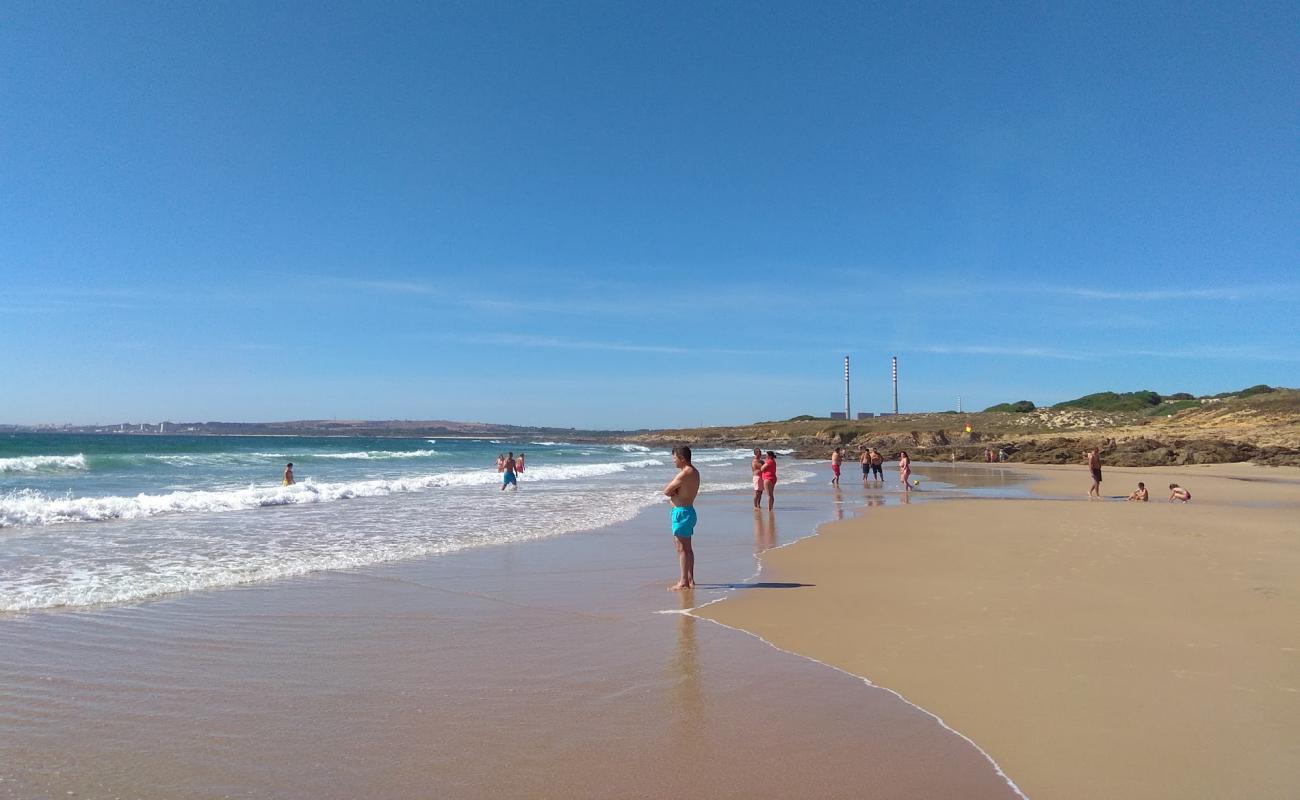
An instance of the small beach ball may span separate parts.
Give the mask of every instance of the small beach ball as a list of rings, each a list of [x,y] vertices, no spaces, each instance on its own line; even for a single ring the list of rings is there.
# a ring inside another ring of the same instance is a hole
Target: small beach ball
[[[914,479],[913,481],[913,485],[918,486],[919,486],[919,479]]]

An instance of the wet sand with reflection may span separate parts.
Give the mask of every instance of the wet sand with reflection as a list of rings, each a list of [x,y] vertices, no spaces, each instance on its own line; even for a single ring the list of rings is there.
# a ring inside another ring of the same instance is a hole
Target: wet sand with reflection
[[[902,495],[847,484],[836,494],[814,481],[780,487],[775,513],[753,512],[746,493],[701,498],[698,549],[700,590],[668,594],[676,564],[663,506],[622,525],[585,534],[110,608],[0,618],[0,726],[0,797],[166,797],[655,797],[673,794],[749,797],[791,793],[828,797],[1015,797],[1015,793],[978,750],[899,698],[825,666],[781,652],[748,635],[675,612],[738,592],[795,593],[806,585],[796,578],[776,583],[752,581],[755,554],[810,534],[821,521],[901,502]]]

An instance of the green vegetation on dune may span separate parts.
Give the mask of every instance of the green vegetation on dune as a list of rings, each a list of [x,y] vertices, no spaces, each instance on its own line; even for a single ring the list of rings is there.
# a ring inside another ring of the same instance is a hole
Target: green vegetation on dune
[[[1095,393],[1072,400],[1064,401],[1051,406],[1055,409],[1078,408],[1100,411],[1117,412],[1122,411],[1145,412],[1161,404],[1162,398],[1158,393],[1150,390],[1122,393],[1108,392]]]
[[[1012,403],[1003,403],[992,406],[984,410],[985,413],[1026,413],[1034,411],[1036,408],[1035,404],[1027,400],[1023,400]]]

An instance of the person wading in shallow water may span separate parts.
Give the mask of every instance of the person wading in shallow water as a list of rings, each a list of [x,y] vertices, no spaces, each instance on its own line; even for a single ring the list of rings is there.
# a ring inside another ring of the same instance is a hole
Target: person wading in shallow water
[[[758,448],[754,448],[751,464],[751,469],[754,493],[753,502],[754,508],[759,508],[761,499],[763,492],[763,479],[761,475],[763,461],[762,458],[762,451]]]
[[[774,503],[774,488],[777,481],[777,473],[776,456],[774,451],[769,450],[766,454],[766,458],[761,468],[760,474],[768,499],[768,510],[772,510]]]
[[[693,503],[699,491],[701,478],[698,471],[691,463],[691,449],[687,446],[680,446],[673,449],[674,464],[680,470],[664,489],[663,493],[673,506],[670,513],[670,523],[679,557],[680,575],[679,581],[668,588],[674,592],[694,588],[694,557],[692,539],[697,520],[697,515]]]
[[[841,474],[842,460],[842,448],[837,447],[831,454],[831,465],[833,474],[833,478],[830,484],[838,485]]]
[[[287,486],[295,484],[295,480],[293,472],[293,463],[289,462],[286,467],[283,477],[283,485]]]
[[[1089,499],[1100,499],[1100,484],[1102,480],[1102,475],[1099,448],[1095,447],[1085,453],[1086,462],[1091,474],[1092,480],[1092,485],[1089,491]]]
[[[518,487],[516,472],[516,463],[512,452],[510,452],[503,463],[503,481],[501,489],[503,491],[509,486],[513,486],[517,491]]]

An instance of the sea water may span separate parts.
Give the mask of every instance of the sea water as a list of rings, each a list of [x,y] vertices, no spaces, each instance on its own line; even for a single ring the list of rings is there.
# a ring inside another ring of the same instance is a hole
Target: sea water
[[[406,439],[343,437],[0,434],[0,612],[135,602],[168,594],[216,588],[593,530],[626,520],[663,498],[658,491],[674,474],[670,453],[637,445],[484,439]],[[730,449],[697,450],[694,460],[705,474],[705,492],[749,488],[749,451]],[[502,491],[495,458],[508,450],[528,456],[517,490]],[[284,487],[281,476],[287,462],[293,462],[297,484]],[[812,473],[785,469],[782,481],[804,481]]]

